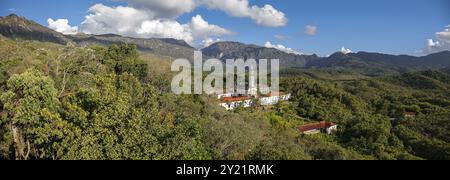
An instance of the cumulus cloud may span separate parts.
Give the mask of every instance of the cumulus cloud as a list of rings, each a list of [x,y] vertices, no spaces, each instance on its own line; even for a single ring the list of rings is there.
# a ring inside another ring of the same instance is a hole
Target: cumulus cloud
[[[432,48],[440,46],[440,42],[438,41],[435,42],[433,39],[428,39],[427,42],[427,46],[428,48]]]
[[[136,29],[135,28],[135,32],[130,32],[131,34],[136,33],[138,37],[145,38],[167,38],[180,39],[185,41],[190,44],[193,44],[194,40],[194,37],[189,29],[186,28],[186,25],[183,25],[175,21],[163,20],[153,20],[149,21],[143,21],[140,27]]]
[[[190,22],[186,24],[181,24],[175,21],[169,20],[158,20],[146,21],[142,22],[142,26],[135,31],[141,37],[148,37],[169,38],[180,39],[184,40],[190,44],[194,44],[196,39],[213,39],[210,37],[218,37],[226,35],[231,35],[232,32],[216,25],[212,25],[203,19],[201,15],[197,15],[192,18]]]
[[[194,37],[199,38],[207,38],[212,36],[217,37],[217,36],[230,35],[232,34],[232,32],[216,25],[212,25],[210,24],[206,21],[199,15],[197,15],[192,18],[190,24],[189,22],[188,27],[192,32]]]
[[[305,34],[310,36],[314,36],[317,35],[318,31],[316,26],[311,25],[307,25],[305,28]]]
[[[231,16],[238,17],[250,17],[250,11],[249,13],[250,8],[249,1],[247,0],[198,0],[198,3],[205,7],[209,9],[214,9],[223,11],[226,13]]]
[[[248,0],[162,0],[115,0],[120,1],[127,2],[129,6],[138,9],[142,9],[153,12],[156,18],[164,18],[173,19],[187,13],[191,12],[198,7],[205,7],[209,9],[220,10],[233,17],[238,17],[249,18],[253,20],[259,25],[271,27],[278,27],[286,25],[287,21],[288,21],[284,13],[276,9],[271,5],[267,4],[261,7],[257,6],[251,6]]]
[[[267,4],[262,7],[254,6],[250,6],[249,1],[247,0],[199,0],[199,4],[204,6],[209,9],[214,9],[221,10],[231,16],[238,17],[249,18],[255,21],[259,25],[270,27],[276,27],[285,26],[288,21],[284,13],[276,9],[271,5]]]
[[[152,14],[145,11],[139,10],[129,7],[117,6],[119,7],[112,7],[106,6],[102,4],[97,4],[89,8],[90,15],[86,16],[80,27],[81,31],[90,34],[105,34],[110,33],[131,36],[136,36],[138,35],[135,31],[136,28],[141,26],[144,21],[153,19],[154,17]]]
[[[250,18],[258,24],[263,26],[272,27],[278,27],[286,25],[287,19],[284,13],[267,4],[261,7],[256,5],[251,6],[248,0],[166,0],[162,1],[158,0],[113,0],[116,1],[127,2],[128,6],[117,6],[113,7],[100,4],[96,4],[89,8],[89,13],[79,27],[79,31],[88,34],[115,34],[132,37],[145,38],[173,38],[183,40],[192,45],[200,43],[205,44],[201,41],[209,42],[212,39],[234,34],[232,32],[217,25],[209,24],[202,16],[198,15],[194,16],[191,21],[184,24],[180,23],[176,20],[181,15],[192,12],[196,7],[205,7],[211,10],[220,10],[231,16],[236,17]],[[62,21],[52,27],[66,33],[73,33],[77,31],[72,27]],[[56,22],[51,21],[53,25]]]
[[[78,31],[78,27],[76,26],[73,27],[69,25],[69,21],[66,19],[57,19],[56,21],[51,18],[47,19],[48,27],[58,32],[65,34],[76,34]]]
[[[197,7],[197,3],[196,0],[118,0],[116,1],[121,1],[128,2],[129,6],[139,9],[144,9],[144,10],[153,12],[155,17],[158,18],[175,18],[183,14],[188,13],[195,9]]]
[[[250,18],[254,20],[257,24],[264,26],[271,27],[279,27],[284,26],[286,25],[288,20],[283,12],[279,11],[272,6],[270,5],[265,5],[265,6],[261,8],[256,6],[251,6],[251,11]]]
[[[194,16],[191,21],[185,24],[181,24],[175,20],[159,18],[151,12],[131,7],[122,7],[124,6],[112,7],[106,6],[102,4],[96,4],[89,9],[90,15],[86,16],[85,21],[81,23],[80,31],[90,34],[105,34],[109,33],[141,38],[171,38],[183,40],[192,45],[195,45],[197,41],[213,37],[218,37],[232,34],[232,32],[216,25],[210,24],[199,15]]]
[[[265,43],[265,47],[268,48],[274,48],[287,53],[299,55],[302,55],[303,53],[297,51],[291,48],[289,48],[285,46],[280,44],[276,45],[277,44],[273,44],[269,41]]]
[[[441,40],[447,42],[445,43],[450,43],[450,24],[448,27],[447,25],[445,30],[441,32],[437,32],[436,34],[437,38]]]
[[[217,39],[209,38],[205,39],[201,42],[202,47],[207,47],[217,42],[219,42],[222,40],[218,38]]]
[[[352,50],[348,49],[347,49],[344,47],[342,47],[340,51],[341,53],[346,54],[352,53]]]
[[[434,35],[436,35],[436,40],[430,39],[427,40],[427,46],[425,50],[422,52],[427,54],[430,53],[434,53],[447,50],[450,50],[450,25],[448,25],[442,32],[438,32]]]

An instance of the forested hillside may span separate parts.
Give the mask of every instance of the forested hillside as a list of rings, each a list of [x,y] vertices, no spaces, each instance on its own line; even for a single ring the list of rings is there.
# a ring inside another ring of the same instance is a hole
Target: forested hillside
[[[235,160],[290,159],[450,159],[450,90],[450,75],[448,70],[414,72],[392,76],[367,77],[356,72],[347,71],[307,70],[292,69],[282,75],[281,86],[284,91],[292,93],[293,97],[289,102],[283,102],[271,107],[258,107],[225,111],[214,97],[191,95],[177,96],[171,93],[169,85],[172,78],[169,58],[151,54],[139,53],[134,45],[90,46],[82,47],[32,41],[0,39],[0,159],[176,159],[231,159]],[[336,134],[301,135],[297,129],[298,125],[318,121],[330,121],[338,124],[339,128]],[[404,118],[404,112],[415,112],[417,116],[410,118]]]

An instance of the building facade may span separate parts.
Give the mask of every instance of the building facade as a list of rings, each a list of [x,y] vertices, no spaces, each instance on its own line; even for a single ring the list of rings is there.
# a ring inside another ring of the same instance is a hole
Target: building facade
[[[277,93],[276,94],[270,93],[269,95],[265,97],[262,97],[258,100],[260,100],[262,106],[269,106],[274,105],[281,101],[287,101],[291,98],[291,94]]]
[[[247,108],[247,107],[251,107],[253,103],[252,98],[248,96],[245,96],[241,97],[227,97],[223,98],[222,103],[219,105],[225,108],[227,110],[233,110],[240,107]]]
[[[338,129],[338,125],[336,124],[335,123],[322,121],[323,122],[308,124],[299,126],[298,128],[301,133],[303,134],[310,135],[320,133],[332,134],[336,132]]]
[[[281,101],[287,101],[291,98],[291,94],[287,94],[279,92],[280,93],[271,93],[266,96],[259,96],[258,98],[257,94],[252,94],[244,96],[231,93],[223,94],[218,95],[218,99],[222,100],[222,103],[219,105],[227,109],[228,110],[233,110],[239,107],[245,107],[243,108],[252,107],[254,104],[253,99],[256,99],[260,101],[260,105],[263,106],[269,106],[274,105]]]

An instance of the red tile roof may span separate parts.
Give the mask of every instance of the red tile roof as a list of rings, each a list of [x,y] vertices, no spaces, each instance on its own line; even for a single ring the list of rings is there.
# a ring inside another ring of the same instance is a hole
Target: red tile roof
[[[304,132],[313,130],[317,130],[331,127],[332,126],[336,125],[335,123],[322,121],[322,122],[310,124],[302,125],[298,127],[298,128],[300,132]]]
[[[230,102],[238,102],[252,99],[252,98],[248,96],[245,96],[241,97],[227,97],[223,98],[223,102],[229,103]]]

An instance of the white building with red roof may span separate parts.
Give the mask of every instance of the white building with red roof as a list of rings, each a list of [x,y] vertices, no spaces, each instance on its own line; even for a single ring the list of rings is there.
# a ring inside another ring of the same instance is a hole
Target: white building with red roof
[[[338,125],[332,122],[327,122],[324,121],[316,123],[302,125],[298,127],[299,131],[303,134],[312,135],[310,134],[315,134],[323,132],[328,134],[332,134],[337,131]]]
[[[222,99],[222,103],[219,105],[225,108],[227,110],[233,110],[239,107],[245,107],[243,108],[251,107],[253,103],[252,98],[253,97],[247,96],[242,96],[238,97],[226,97]]]
[[[245,108],[250,107],[254,105],[253,99],[257,99],[261,102],[261,106],[271,106],[276,104],[281,101],[287,101],[291,98],[291,94],[281,93],[283,92],[278,92],[276,93],[269,93],[268,95],[264,95],[258,96],[253,94],[249,95],[239,95],[231,93],[223,94],[218,95],[218,99],[219,99],[223,102],[219,105],[229,110],[233,110],[239,107],[243,107]]]
[[[286,94],[281,92],[276,92],[278,93],[270,93],[266,96],[261,96],[259,99],[261,103],[262,106],[269,106],[274,105],[281,101],[288,101],[291,97],[291,95],[290,94]]]

